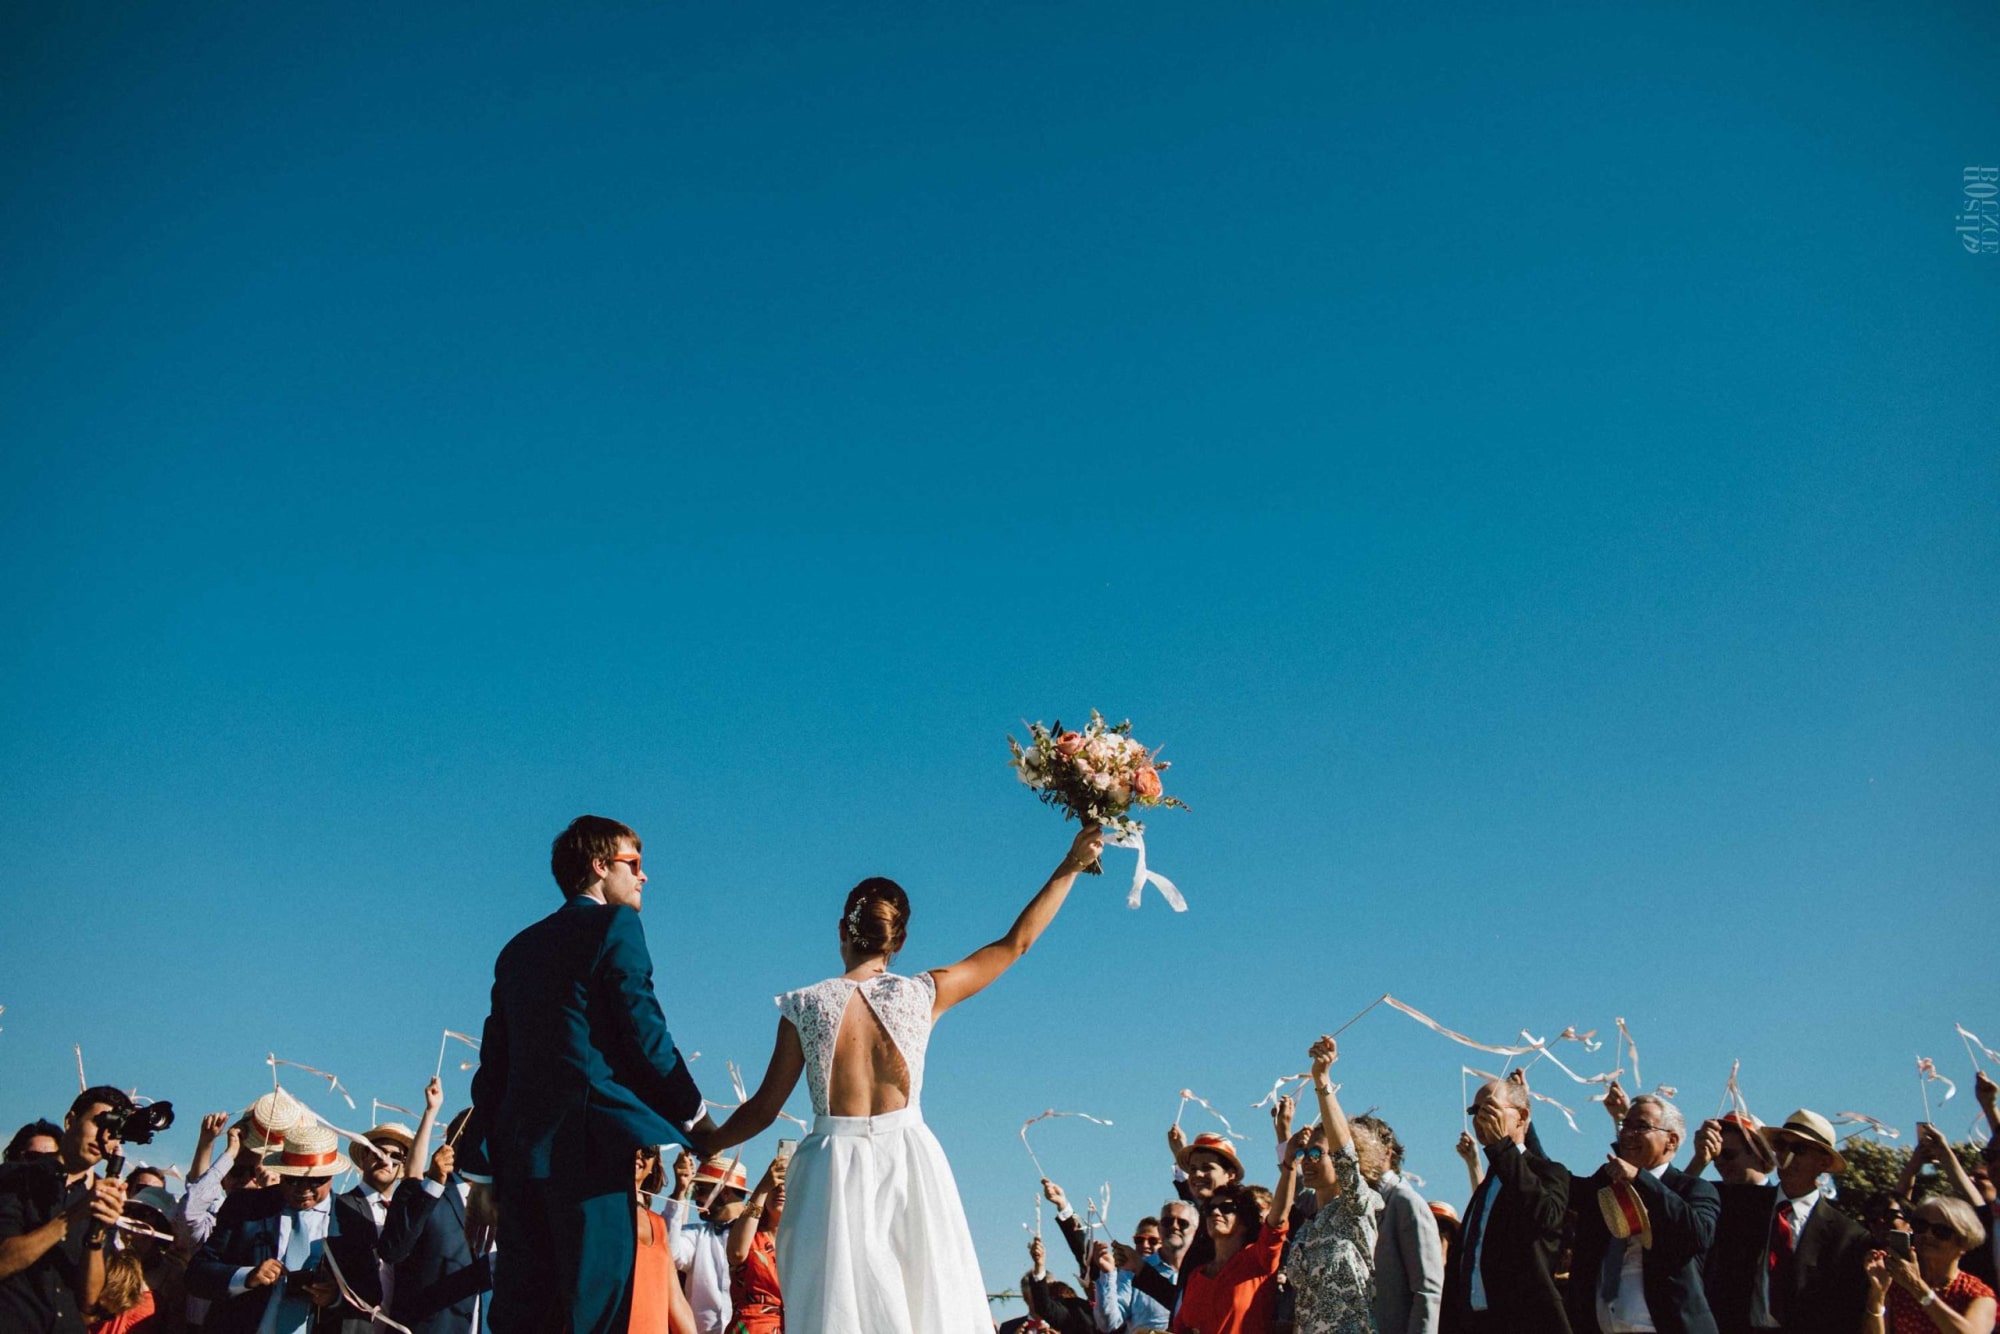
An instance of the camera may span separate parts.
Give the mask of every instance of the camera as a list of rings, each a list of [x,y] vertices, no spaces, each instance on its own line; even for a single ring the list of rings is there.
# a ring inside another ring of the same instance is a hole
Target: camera
[[[152,1142],[156,1134],[171,1127],[174,1121],[173,1107],[170,1101],[154,1101],[124,1110],[112,1108],[99,1113],[97,1123],[105,1132],[129,1144],[143,1145]]]

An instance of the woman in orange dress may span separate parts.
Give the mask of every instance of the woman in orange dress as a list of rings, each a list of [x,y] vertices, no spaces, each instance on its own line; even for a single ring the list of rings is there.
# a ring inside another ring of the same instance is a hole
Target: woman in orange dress
[[[635,1161],[635,1187],[639,1197],[636,1212],[636,1246],[629,1326],[630,1334],[697,1334],[693,1314],[680,1286],[672,1256],[666,1223],[647,1203],[659,1194],[665,1177],[658,1149],[650,1146],[638,1149]]]
[[[783,1334],[783,1305],[776,1260],[776,1233],[783,1215],[786,1157],[776,1158],[752,1194],[744,1210],[732,1224],[727,1245],[731,1279],[732,1320],[727,1334]]]

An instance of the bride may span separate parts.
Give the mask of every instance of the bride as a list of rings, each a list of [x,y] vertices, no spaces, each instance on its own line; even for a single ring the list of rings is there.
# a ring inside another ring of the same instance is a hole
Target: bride
[[[920,1105],[927,1040],[936,1017],[987,987],[1028,950],[1059,911],[1079,871],[1102,853],[1102,830],[1089,824],[1076,837],[1063,860],[1004,936],[955,964],[908,977],[887,971],[904,942],[912,913],[906,893],[892,880],[871,877],[850,891],[838,930],[844,974],[776,998],[781,1014],[773,1057],[760,1088],[705,1141],[711,1153],[742,1143],[769,1127],[804,1071],[816,1117],[813,1132],[798,1147],[788,1171],[786,1216],[777,1241],[787,1334],[991,1334],[993,1322],[957,1187],[942,1149],[922,1119]]]

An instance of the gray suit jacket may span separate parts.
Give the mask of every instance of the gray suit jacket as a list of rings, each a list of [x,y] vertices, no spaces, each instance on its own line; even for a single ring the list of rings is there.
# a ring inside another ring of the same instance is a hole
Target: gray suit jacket
[[[1385,1174],[1377,1188],[1386,1203],[1379,1222],[1375,1260],[1373,1316],[1378,1334],[1437,1334],[1441,1317],[1444,1263],[1438,1225],[1429,1205],[1412,1186],[1395,1174]]]

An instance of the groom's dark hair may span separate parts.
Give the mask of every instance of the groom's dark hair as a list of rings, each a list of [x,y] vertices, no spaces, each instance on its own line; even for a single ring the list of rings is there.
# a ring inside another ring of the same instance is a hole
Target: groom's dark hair
[[[592,815],[584,815],[577,818],[554,840],[551,857],[552,874],[565,896],[572,896],[583,891],[597,878],[592,864],[596,861],[608,861],[617,855],[619,841],[630,838],[636,852],[641,846],[637,834],[629,827],[617,821]]]

